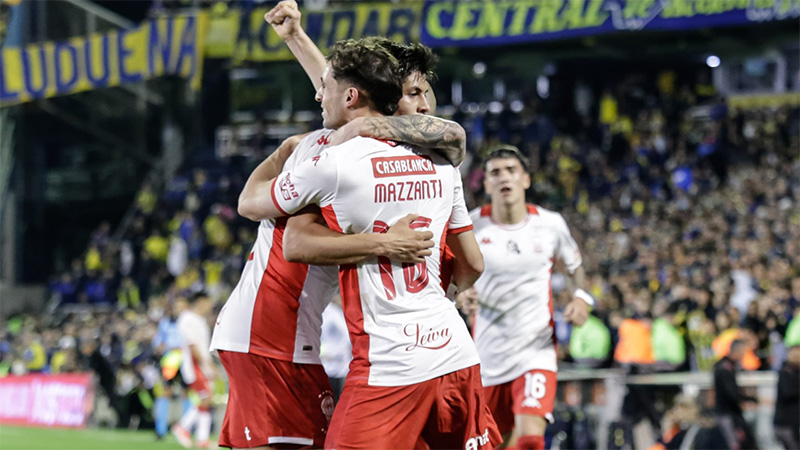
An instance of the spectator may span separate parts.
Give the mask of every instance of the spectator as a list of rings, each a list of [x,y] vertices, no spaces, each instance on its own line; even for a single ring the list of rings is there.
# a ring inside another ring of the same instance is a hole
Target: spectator
[[[754,437],[742,414],[742,403],[747,402],[757,403],[757,399],[743,394],[738,387],[736,376],[741,362],[744,356],[747,345],[745,341],[737,339],[730,344],[730,352],[715,365],[714,372],[714,385],[716,412],[719,425],[731,450],[748,449],[756,448]]]
[[[778,439],[786,449],[795,449],[800,448],[800,346],[795,345],[788,350],[787,360],[781,369],[778,382],[774,420],[775,434]]]

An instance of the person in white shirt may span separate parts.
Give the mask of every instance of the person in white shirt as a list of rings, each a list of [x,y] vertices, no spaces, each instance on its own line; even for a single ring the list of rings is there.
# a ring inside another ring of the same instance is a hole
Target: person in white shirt
[[[457,300],[464,312],[473,317],[472,332],[481,360],[481,372],[485,395],[500,430],[508,445],[523,449],[544,449],[544,433],[547,421],[553,421],[552,413],[556,390],[557,358],[551,286],[551,274],[556,258],[563,262],[575,285],[574,298],[565,310],[565,318],[578,326],[587,319],[593,299],[583,288],[585,279],[580,251],[561,215],[538,206],[526,204],[525,193],[530,185],[527,161],[515,147],[503,146],[490,153],[485,160],[485,189],[492,202],[471,212],[476,237],[485,261],[485,271],[472,288],[458,293]]]
[[[183,342],[180,372],[184,383],[197,394],[200,400],[199,406],[193,405],[186,411],[177,424],[172,427],[172,433],[185,448],[192,448],[191,429],[195,427],[196,446],[200,448],[210,448],[209,438],[212,420],[210,411],[212,396],[212,383],[216,376],[216,371],[210,354],[207,350],[210,344],[210,328],[206,318],[214,306],[211,300],[203,293],[196,293],[188,300],[182,297],[176,300],[177,324],[178,330]]]
[[[271,219],[260,215],[251,206],[252,200],[270,194],[258,191],[259,183],[292,169],[302,162],[316,158],[329,145],[333,130],[322,129],[301,137],[290,138],[252,173],[240,197],[238,208],[241,215],[260,222],[258,238],[238,284],[217,320],[211,347],[218,351],[230,381],[230,397],[220,437],[220,446],[250,448],[268,445],[293,446],[313,445],[322,446],[333,407],[330,384],[320,363],[320,330],[322,312],[336,288],[336,267],[323,267],[318,265],[350,263],[377,256],[408,263],[419,263],[430,251],[432,233],[412,231],[408,226],[417,215],[410,215],[399,221],[385,234],[343,236],[321,225],[321,214],[306,210],[290,218]],[[436,118],[401,117],[377,117],[341,132],[360,133],[365,129],[373,130],[386,138],[406,139],[441,150],[452,161],[461,161],[464,153],[463,129],[455,123]],[[419,100],[424,90],[412,87],[425,82],[434,62],[430,49],[414,48],[412,52],[400,47],[398,57],[406,61],[407,80],[413,85],[398,103],[398,113],[409,114],[428,112],[427,100]],[[282,37],[297,32],[299,12],[293,2],[283,2],[268,13],[271,25]],[[312,44],[323,65],[325,60]]]
[[[258,191],[272,193],[251,198],[251,207],[269,218],[294,213],[309,205],[318,205],[329,228],[342,234],[379,234],[388,230],[388,225],[411,213],[420,215],[410,227],[434,232],[433,253],[417,264],[396,264],[382,257],[340,266],[339,274],[342,298],[353,349],[353,359],[340,403],[333,417],[325,448],[413,448],[423,442],[432,448],[493,448],[501,439],[482,399],[477,353],[457,310],[445,296],[440,277],[444,239],[456,257],[454,282],[465,290],[479,276],[483,264],[464,203],[460,173],[443,158],[388,141],[359,137],[324,151],[320,155],[265,183]],[[374,117],[393,112],[389,98],[401,96],[401,78],[365,59],[372,57],[386,58],[384,49],[361,41],[343,41],[332,47],[317,99],[322,103],[324,127],[339,128],[357,117]]]

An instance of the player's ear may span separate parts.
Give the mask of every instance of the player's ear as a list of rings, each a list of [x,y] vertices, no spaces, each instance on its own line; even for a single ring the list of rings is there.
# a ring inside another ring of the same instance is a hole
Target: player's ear
[[[525,171],[523,175],[523,185],[525,190],[529,189],[531,185],[531,181],[530,174],[529,172]]]
[[[347,89],[345,96],[346,107],[356,107],[358,103],[360,98],[358,89],[352,86]]]

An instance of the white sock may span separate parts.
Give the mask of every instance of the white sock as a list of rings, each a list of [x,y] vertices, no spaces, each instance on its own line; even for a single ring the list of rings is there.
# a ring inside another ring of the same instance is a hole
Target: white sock
[[[195,433],[197,442],[201,443],[208,441],[211,429],[212,419],[211,413],[208,411],[199,411],[197,418],[197,425]]]
[[[196,406],[192,406],[181,418],[179,422],[180,426],[191,432],[191,430],[195,423],[197,419],[198,415],[198,410]]]

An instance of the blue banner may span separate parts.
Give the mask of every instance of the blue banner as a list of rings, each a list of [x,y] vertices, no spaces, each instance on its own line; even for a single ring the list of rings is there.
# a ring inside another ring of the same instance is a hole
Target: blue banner
[[[455,46],[478,46],[499,45],[575,37],[613,32],[649,30],[680,30],[756,23],[800,17],[800,0],[467,0],[463,1],[441,0],[427,0],[422,13],[421,42],[432,47]]]

